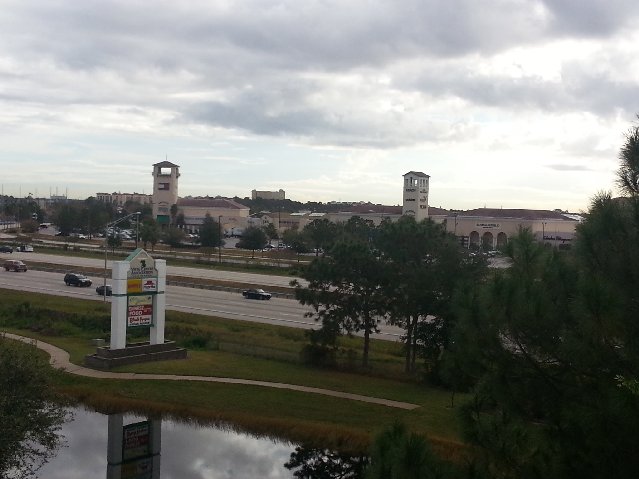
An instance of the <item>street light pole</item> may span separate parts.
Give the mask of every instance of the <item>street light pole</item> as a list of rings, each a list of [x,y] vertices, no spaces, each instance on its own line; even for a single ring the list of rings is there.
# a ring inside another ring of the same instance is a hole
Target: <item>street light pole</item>
[[[105,253],[104,260],[103,286],[103,302],[106,302],[107,267],[108,240],[109,236],[108,232],[109,228],[113,227],[125,220],[133,216],[136,216],[136,250],[137,248],[137,221],[139,220],[139,216],[142,212],[136,212],[130,214],[115,221],[110,223],[107,223],[105,227],[105,240],[104,249]]]
[[[218,263],[221,264],[221,249],[222,239],[221,220],[222,216],[218,214]]]

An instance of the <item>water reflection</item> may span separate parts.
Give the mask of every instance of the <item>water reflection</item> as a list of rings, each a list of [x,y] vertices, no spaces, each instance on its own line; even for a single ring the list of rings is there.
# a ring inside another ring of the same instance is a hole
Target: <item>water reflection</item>
[[[39,477],[54,479],[84,479],[88,477],[106,477],[112,479],[243,479],[257,478],[266,479],[306,479],[361,478],[366,458],[342,455],[325,449],[314,449],[283,442],[260,438],[214,427],[205,427],[169,420],[153,419],[130,414],[109,416],[76,408],[74,420],[64,425],[62,431],[69,445],[40,470]]]
[[[368,463],[368,456],[355,456],[343,454],[323,448],[309,448],[299,445],[291,455],[289,460],[284,466],[294,472],[294,478],[305,479],[358,479],[363,477],[365,468]]]
[[[201,427],[165,419],[161,423],[161,439],[158,437],[157,464],[153,462],[153,478],[172,479],[232,479],[247,478],[290,479],[294,477],[284,466],[291,453],[291,444],[258,438],[212,427]],[[74,420],[64,425],[62,432],[66,438],[68,447],[62,450],[39,471],[39,477],[49,479],[82,479],[107,476],[108,465],[109,417],[105,415],[77,408]],[[132,415],[123,415],[122,426],[149,420],[148,418]],[[161,443],[161,469],[159,449]],[[111,430],[119,430],[119,426]]]
[[[136,422],[124,425],[124,414],[113,414],[108,416],[107,468],[107,479],[160,479],[161,428],[162,420],[156,419]]]

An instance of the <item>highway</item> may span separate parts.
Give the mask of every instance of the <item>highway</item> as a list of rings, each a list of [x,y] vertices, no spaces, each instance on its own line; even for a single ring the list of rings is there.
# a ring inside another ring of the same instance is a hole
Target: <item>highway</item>
[[[275,297],[268,301],[247,300],[238,293],[181,287],[169,285],[166,292],[167,298],[167,309],[229,319],[273,324],[307,329],[320,327],[313,319],[303,316],[309,309],[294,300]],[[102,297],[96,294],[94,287],[103,283],[102,276],[89,276],[94,285],[89,288],[68,287],[63,283],[63,274],[30,270],[25,273],[8,272],[0,268],[0,288],[12,289],[101,301]],[[288,286],[290,278],[286,277],[182,267],[172,267],[168,265],[167,270],[169,275],[236,281],[263,287],[268,290],[268,286]],[[28,266],[30,261],[47,262],[69,265],[71,272],[74,266],[104,267],[104,262],[96,259],[79,258],[31,253],[15,253],[11,254],[0,254],[0,261],[7,259],[22,259]],[[381,325],[381,333],[372,336],[379,339],[398,340],[403,330],[392,326]]]
[[[274,286],[287,287],[292,278],[287,276],[279,276],[199,268],[194,268],[175,266],[171,266],[171,261],[167,260],[167,275],[220,280],[230,282],[237,282],[266,288]],[[71,272],[74,266],[79,266],[97,268],[104,268],[104,258],[89,258],[55,255],[51,254],[14,252],[13,254],[0,253],[0,261],[7,259],[18,259],[24,261],[28,266],[30,262],[38,262],[51,263],[63,265],[69,265]],[[112,261],[107,259],[107,268],[111,268]]]

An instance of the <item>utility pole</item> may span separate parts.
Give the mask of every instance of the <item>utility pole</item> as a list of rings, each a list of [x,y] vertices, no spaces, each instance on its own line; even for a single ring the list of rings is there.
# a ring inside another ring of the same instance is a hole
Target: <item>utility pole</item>
[[[222,216],[218,214],[218,263],[221,264],[221,251],[222,239],[221,220]]]

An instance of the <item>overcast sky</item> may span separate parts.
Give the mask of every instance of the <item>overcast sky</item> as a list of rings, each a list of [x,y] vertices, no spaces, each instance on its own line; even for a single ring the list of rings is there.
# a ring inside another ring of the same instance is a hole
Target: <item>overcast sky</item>
[[[464,210],[479,207],[585,210],[596,192],[613,189],[619,149],[639,110],[639,2],[632,0],[417,0],[150,1],[0,0],[0,184],[5,194],[48,196],[50,192],[81,199],[99,192],[152,192],[152,164],[166,159],[181,166],[179,195],[250,196],[251,190],[285,190],[288,198],[301,201],[364,201],[400,205],[403,174],[413,169],[430,175],[430,205]]]

